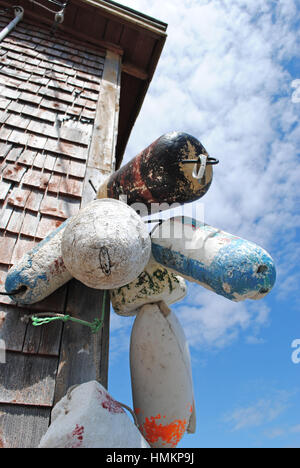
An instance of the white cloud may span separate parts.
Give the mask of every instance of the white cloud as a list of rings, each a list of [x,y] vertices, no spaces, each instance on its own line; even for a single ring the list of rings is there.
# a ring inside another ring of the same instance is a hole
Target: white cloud
[[[259,333],[260,328],[268,323],[269,317],[269,309],[265,304],[254,302],[248,306],[244,303],[235,303],[213,293],[195,284],[190,284],[188,290],[188,294],[185,300],[181,303],[172,306],[184,329],[189,345],[195,348],[202,347],[220,349],[232,343],[238,336],[240,331],[247,330],[251,330],[254,336]]]
[[[252,427],[258,427],[276,420],[288,407],[291,394],[290,393],[283,391],[276,393],[273,397],[266,399],[261,399],[249,406],[237,408],[223,417],[223,421],[231,426],[231,431],[236,431]],[[273,432],[271,436],[274,436]]]
[[[295,103],[300,103],[300,79],[297,79],[292,81],[291,86],[292,88],[296,88],[294,92],[293,93],[292,98],[292,102]]]
[[[156,72],[127,148],[126,160],[132,157],[166,131],[182,130],[199,138],[211,155],[220,159],[220,163],[215,169],[212,186],[204,198],[206,222],[220,228],[258,243],[274,256],[278,271],[277,294],[282,300],[299,289],[300,275],[294,275],[293,268],[299,263],[294,252],[300,246],[295,237],[295,229],[300,226],[300,217],[298,207],[300,192],[300,167],[297,157],[300,140],[299,107],[293,101],[298,90],[298,81],[291,77],[284,64],[289,60],[299,58],[300,43],[296,21],[299,17],[295,0],[280,0],[276,2],[245,0],[175,0],[162,2],[158,0],[127,0],[122,3],[168,23],[168,37]],[[262,302],[255,307],[251,302],[235,304],[193,285],[191,295],[176,308],[178,315],[183,321],[191,346],[212,345],[219,347],[230,343],[243,331],[247,331],[248,340],[259,343],[259,310],[264,324],[268,322],[269,308]]]

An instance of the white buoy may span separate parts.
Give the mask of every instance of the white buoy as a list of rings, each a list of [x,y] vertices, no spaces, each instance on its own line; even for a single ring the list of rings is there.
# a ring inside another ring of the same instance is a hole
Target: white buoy
[[[111,397],[104,387],[94,380],[80,385],[75,388],[60,400],[53,409],[51,417],[51,424],[41,440],[38,448],[149,448],[149,446],[141,434],[138,429],[119,403]]]
[[[120,288],[117,288],[110,291],[111,302],[115,312],[120,315],[127,316],[134,316],[143,305],[156,302],[163,301],[168,305],[172,304],[184,298],[187,292],[187,288],[185,280],[181,277],[171,272],[151,258],[150,261],[142,273],[132,282]]]
[[[130,364],[134,410],[136,414],[141,432],[152,448],[175,448],[185,432],[195,432],[195,409],[190,356],[186,339],[181,325],[173,313],[165,314],[157,304],[150,304],[142,307],[136,317],[132,330],[130,348]]]
[[[69,221],[63,233],[61,250],[64,262],[71,275],[89,287],[99,289],[110,289],[123,286],[134,280],[143,270],[148,263],[151,251],[151,241],[146,227],[142,220],[135,211],[123,202],[110,199],[100,199],[92,202]]]

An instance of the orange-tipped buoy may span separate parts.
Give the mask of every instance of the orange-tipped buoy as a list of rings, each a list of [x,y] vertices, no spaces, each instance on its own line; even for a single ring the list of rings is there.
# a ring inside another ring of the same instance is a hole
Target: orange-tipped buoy
[[[175,448],[186,431],[195,433],[195,410],[192,377],[190,358],[187,342],[182,328],[176,317],[171,311],[167,314],[161,310],[158,304],[149,304],[142,307],[136,317],[132,330],[130,348],[130,364],[132,385],[133,403],[140,430],[145,438],[152,447],[159,448]]]

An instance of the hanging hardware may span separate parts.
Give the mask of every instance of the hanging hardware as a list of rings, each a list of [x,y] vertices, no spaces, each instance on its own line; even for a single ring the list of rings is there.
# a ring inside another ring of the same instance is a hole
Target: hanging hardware
[[[163,219],[147,219],[149,220],[144,220],[144,223],[158,223],[158,225],[161,225],[163,221]]]
[[[14,11],[15,17],[0,33],[0,42],[9,34],[20,21],[23,17],[24,13],[24,9],[20,6],[14,6],[12,7]]]
[[[54,35],[59,24],[62,24],[64,20],[64,11],[68,4],[68,0],[63,3],[57,0],[48,0],[49,2],[54,4],[61,9],[57,10],[54,10],[42,4],[36,0],[28,0],[32,3],[54,14],[54,22],[51,29],[51,33]]]
[[[204,175],[206,167],[207,161],[207,156],[203,154],[201,154],[200,156],[199,154],[200,166],[199,171],[198,168],[198,163],[195,164],[193,169],[192,176],[196,179],[201,180]]]
[[[61,2],[57,0],[48,0],[48,2],[52,3],[60,7],[61,9],[66,7],[68,5],[69,1],[69,0],[64,1],[66,2]]]
[[[207,165],[215,165],[219,163],[219,159],[213,158],[203,154],[200,154],[197,159],[189,159],[181,161],[180,162],[184,164],[194,164],[194,166],[192,174],[193,178],[200,180],[203,178],[205,171]],[[200,165],[199,170],[198,167],[199,163]]]
[[[55,10],[51,9],[48,7],[35,0],[28,0],[32,3],[35,4],[40,7],[43,8],[48,11],[55,14],[59,13],[63,13],[63,12],[66,7],[68,2],[62,4],[59,2],[50,2],[55,4],[60,7],[60,10]],[[47,0],[49,1],[51,0]]]
[[[93,183],[91,179],[88,180],[88,181],[92,188],[96,195],[97,191],[97,190]]]
[[[219,160],[215,158],[208,156],[207,159],[206,165],[217,165],[219,162]],[[180,161],[180,163],[185,164],[193,164],[198,163],[200,162],[199,157],[199,155],[197,159],[189,159]]]

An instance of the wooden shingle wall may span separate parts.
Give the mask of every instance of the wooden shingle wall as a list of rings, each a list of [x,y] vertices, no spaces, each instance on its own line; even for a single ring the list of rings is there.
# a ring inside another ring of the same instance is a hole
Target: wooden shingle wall
[[[81,205],[91,200],[94,194],[92,186],[112,170],[113,160],[102,172],[93,168],[93,164],[89,164],[90,149],[95,143],[95,120],[99,123],[98,103],[103,101],[102,79],[106,64],[106,50],[94,49],[59,32],[53,38],[48,27],[23,21],[1,42],[0,54],[0,290],[4,290],[5,277],[10,266],[17,262],[26,252],[57,227],[67,218],[77,213]],[[48,426],[53,402],[62,397],[69,385],[99,377],[99,369],[105,386],[107,353],[103,343],[108,340],[109,306],[106,302],[106,326],[100,334],[93,336],[88,328],[55,322],[46,326],[36,328],[22,318],[37,311],[68,313],[91,321],[101,313],[102,301],[102,292],[91,290],[73,279],[69,284],[63,287],[41,302],[29,307],[18,307],[6,296],[0,296],[0,339],[6,343],[6,364],[0,364],[0,447],[35,447]],[[0,10],[0,29],[6,26],[12,18]],[[115,103],[118,99],[118,84],[116,84]]]

